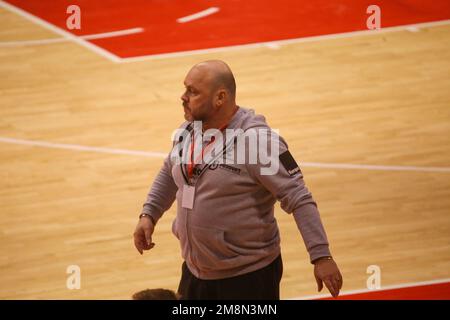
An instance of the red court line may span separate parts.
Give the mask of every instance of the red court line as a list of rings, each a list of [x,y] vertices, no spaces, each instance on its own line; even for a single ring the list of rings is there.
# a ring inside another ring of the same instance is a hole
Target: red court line
[[[122,58],[205,49],[238,45],[366,30],[367,6],[374,4],[373,0],[349,0],[345,1],[327,0],[209,0],[163,0],[156,1],[140,0],[130,0],[126,1],[112,0],[93,1],[89,0],[74,1],[70,0],[9,0],[8,2],[40,18],[76,35],[86,35],[140,27],[146,29],[141,33],[118,37],[92,40],[90,42]],[[450,19],[450,0],[379,0],[374,3],[381,7],[381,27],[389,27]],[[79,5],[82,13],[81,19],[82,29],[72,31],[66,29],[66,7],[74,4]],[[209,8],[218,7],[221,11],[206,17],[186,23],[177,23],[177,19]]]
[[[450,300],[450,281],[445,283],[439,283],[426,285],[422,285],[402,288],[374,291],[370,291],[362,293],[343,295],[336,298],[328,298],[316,299],[319,300]]]

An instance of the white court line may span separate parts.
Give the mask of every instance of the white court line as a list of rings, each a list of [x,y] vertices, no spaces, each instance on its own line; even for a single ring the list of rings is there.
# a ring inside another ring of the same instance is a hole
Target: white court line
[[[430,167],[408,166],[395,166],[373,165],[354,164],[336,163],[324,163],[306,162],[301,163],[303,167],[327,168],[342,169],[362,169],[371,170],[394,171],[412,171],[435,172],[450,172],[450,167]]]
[[[69,42],[70,40],[66,38],[48,38],[50,39],[46,39],[30,40],[18,41],[0,42],[0,47],[9,47],[28,46],[41,45],[52,44],[56,43]]]
[[[179,23],[184,23],[188,22],[205,17],[206,16],[213,14],[219,11],[220,9],[217,7],[212,7],[197,13],[180,18],[179,17],[176,21]]]
[[[113,62],[120,62],[121,58],[114,54],[83,39],[72,34],[71,33],[52,24],[15,6],[0,0],[0,7],[15,13],[53,32],[86,48],[104,57]]]
[[[409,283],[402,284],[398,285],[382,286],[381,289],[376,289],[372,290],[368,289],[364,289],[348,291],[344,291],[339,294],[340,297],[350,295],[356,294],[367,293],[377,292],[395,289],[399,289],[429,285],[446,283],[450,282],[450,278],[442,279],[426,281],[421,282]],[[325,298],[332,298],[331,294],[321,294],[319,295],[314,295],[291,298],[287,300],[309,300]],[[326,287],[323,288],[326,290]]]
[[[71,39],[65,38],[49,38],[51,39],[46,39],[30,40],[20,41],[0,42],[0,47],[14,47],[18,46],[41,45],[57,43],[72,41]],[[144,32],[144,28],[131,28],[133,29],[128,29],[109,32],[104,33],[100,33],[80,36],[78,37],[87,40],[100,39],[121,36]]]
[[[79,36],[82,38],[87,40],[100,39],[104,38],[115,37],[133,34],[140,33],[144,31],[144,29],[142,28],[130,28],[132,29],[127,29],[109,32],[95,34]]]
[[[167,156],[167,153],[166,153],[139,151],[120,149],[101,147],[93,147],[80,145],[70,144],[56,143],[44,141],[18,139],[5,137],[0,137],[0,142],[15,144],[49,148],[64,149],[80,151],[86,151],[104,153],[114,154],[133,155],[146,157],[163,158]]]
[[[30,140],[19,139],[4,137],[0,137],[0,142],[23,145],[51,148],[66,149],[80,151],[86,151],[106,153],[116,154],[131,155],[155,158],[166,158],[167,153],[156,152],[138,151],[123,149],[118,149],[103,147],[94,147],[70,144],[56,143],[44,141]],[[443,172],[450,173],[450,167],[429,167],[407,166],[392,166],[372,165],[350,164],[317,163],[311,162],[305,162],[300,164],[300,167],[313,167],[320,168],[343,169],[375,170],[392,171],[404,171],[427,172]]]
[[[146,55],[142,56],[125,58],[121,58],[120,62],[124,63],[144,61],[146,60],[170,58],[190,56],[200,54],[207,54],[230,51],[237,50],[257,48],[277,48],[282,45],[291,44],[312,42],[319,41],[337,39],[348,38],[358,36],[362,36],[375,35],[389,32],[417,30],[418,29],[428,27],[441,26],[450,24],[450,19],[444,20],[414,24],[391,27],[382,28],[379,30],[365,30],[317,36],[305,37],[292,39],[263,42],[213,48],[176,52],[161,54]]]

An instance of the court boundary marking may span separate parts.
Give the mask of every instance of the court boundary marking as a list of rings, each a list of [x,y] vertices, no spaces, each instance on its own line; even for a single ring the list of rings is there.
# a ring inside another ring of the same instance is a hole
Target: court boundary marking
[[[19,41],[6,41],[0,42],[0,47],[8,47],[23,46],[42,45],[67,42],[71,40],[67,38],[48,38],[46,39],[25,40]],[[144,28],[131,28],[129,29],[119,30],[115,31],[100,33],[79,36],[79,38],[87,40],[100,39],[115,37],[133,34],[144,32]]]
[[[202,18],[216,13],[220,11],[220,8],[216,7],[211,7],[209,8],[204,10],[190,15],[179,18],[176,21],[179,23],[185,23]]]
[[[205,54],[240,50],[245,49],[263,48],[278,49],[283,45],[313,42],[325,40],[329,40],[349,38],[357,36],[361,36],[374,35],[391,32],[405,31],[416,32],[420,31],[420,28],[448,25],[450,24],[450,19],[443,20],[413,24],[382,28],[379,30],[364,30],[340,33],[307,37],[298,38],[246,44],[220,47],[187,51],[168,53],[139,56],[137,57],[121,58],[121,63],[138,62],[147,60],[180,57],[190,56],[200,54]]]
[[[11,11],[26,19],[58,34],[65,38],[74,42],[94,52],[115,63],[126,63],[157,59],[161,59],[213,53],[265,47],[273,50],[278,49],[281,45],[311,42],[326,40],[348,38],[357,36],[374,35],[391,32],[404,31],[417,32],[422,28],[428,27],[441,26],[450,24],[450,19],[388,27],[382,28],[379,30],[364,30],[340,33],[307,37],[253,43],[212,48],[159,54],[146,55],[126,58],[122,58],[111,52],[81,38],[24,10],[19,8],[4,1],[0,0],[0,7]]]
[[[344,291],[339,294],[339,298],[340,297],[357,294],[362,294],[369,293],[380,292],[398,289],[417,287],[436,284],[442,284],[450,282],[450,278],[446,278],[442,279],[432,280],[427,281],[406,283],[402,284],[395,285],[383,286],[379,289],[364,289]],[[332,298],[331,294],[321,294],[317,295],[303,296],[286,299],[287,300],[311,300],[325,298]],[[324,287],[325,291],[326,289],[325,285]]]
[[[95,152],[101,153],[140,156],[150,158],[164,158],[170,153],[143,151],[123,149],[103,147],[86,146],[74,144],[57,143],[37,140],[29,140],[6,137],[0,137],[0,142],[19,145],[25,145],[35,147],[41,147],[57,149],[63,149],[76,151]],[[395,166],[356,164],[334,163],[305,162],[301,162],[301,167],[325,168],[336,169],[350,169],[367,170],[390,171],[403,171],[426,172],[433,172],[450,173],[450,167],[431,167],[409,166]]]
[[[24,18],[34,23],[59,35],[68,40],[72,41],[101,56],[113,62],[120,62],[121,58],[114,54],[86,40],[74,35],[73,34],[30,13],[26,11],[8,3],[2,0],[0,0],[0,7],[15,13]]]

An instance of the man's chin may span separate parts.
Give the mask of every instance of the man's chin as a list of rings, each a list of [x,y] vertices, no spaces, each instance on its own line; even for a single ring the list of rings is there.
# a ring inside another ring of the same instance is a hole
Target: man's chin
[[[191,114],[185,113],[184,114],[184,119],[187,121],[192,122],[193,120],[193,118]]]

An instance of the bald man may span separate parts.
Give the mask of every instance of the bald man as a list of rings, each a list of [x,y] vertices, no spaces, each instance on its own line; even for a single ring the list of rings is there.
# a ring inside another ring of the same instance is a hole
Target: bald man
[[[177,215],[172,225],[172,231],[179,240],[183,259],[182,272],[178,292],[183,299],[279,299],[279,289],[283,268],[281,256],[279,229],[274,214],[274,204],[279,200],[283,210],[293,215],[310,257],[319,292],[324,283],[334,297],[338,296],[343,282],[342,276],[330,253],[328,240],[320,218],[316,203],[305,185],[302,172],[293,158],[284,139],[269,128],[263,116],[255,114],[253,110],[236,106],[236,86],[234,76],[228,65],[222,61],[213,60],[197,64],[188,73],[184,81],[186,90],[181,97],[186,122],[182,124],[175,135],[173,149],[167,157],[148,194],[134,234],[135,246],[140,253],[153,248],[152,235],[156,224],[166,210],[177,200]]]

